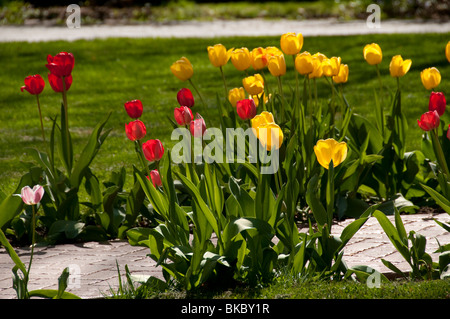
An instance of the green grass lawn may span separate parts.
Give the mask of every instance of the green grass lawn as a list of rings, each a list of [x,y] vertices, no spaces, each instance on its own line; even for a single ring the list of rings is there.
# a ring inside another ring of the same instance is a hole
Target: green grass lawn
[[[217,93],[223,96],[223,86],[219,70],[213,67],[208,60],[206,46],[221,42],[228,48],[245,46],[250,49],[260,46],[279,46],[279,37],[257,37],[251,38],[231,37],[212,39],[115,39],[88,41],[35,43],[0,43],[0,58],[2,65],[0,76],[0,190],[10,194],[15,188],[19,178],[25,171],[20,161],[31,161],[25,150],[29,147],[46,148],[41,141],[39,119],[35,98],[26,92],[20,92],[24,77],[31,74],[41,74],[46,80],[47,85],[40,98],[47,137],[51,127],[50,118],[59,114],[61,95],[52,91],[47,81],[46,56],[63,51],[73,52],[76,61],[73,73],[73,84],[68,93],[69,121],[75,145],[75,155],[83,146],[90,131],[107,113],[113,112],[107,126],[113,129],[92,165],[92,169],[101,179],[124,165],[130,170],[133,163],[138,165],[133,143],[126,138],[123,125],[129,120],[123,106],[124,102],[133,99],[140,99],[144,105],[144,113],[141,119],[145,122],[148,132],[146,139],[159,138],[167,148],[176,143],[170,140],[172,127],[166,116],[173,117],[173,109],[177,106],[176,93],[182,87],[191,87],[175,78],[170,71],[169,66],[182,55],[188,57],[194,66],[194,75],[193,79],[207,103],[209,109],[206,113],[199,102],[192,110],[202,113],[208,126],[218,126],[218,111],[215,105]],[[364,61],[361,51],[366,43],[378,42],[383,49],[384,57],[380,66],[384,84],[395,91],[395,80],[389,77],[389,63],[392,56],[398,54],[413,61],[411,71],[400,81],[403,88],[402,105],[408,119],[408,149],[419,149],[421,132],[416,123],[421,114],[427,110],[429,92],[422,87],[419,72],[425,68],[435,66],[442,72],[442,83],[437,89],[446,93],[449,87],[450,63],[445,59],[444,50],[450,34],[416,34],[412,35],[386,35],[327,37],[305,37],[303,49],[313,53],[320,51],[328,56],[341,56],[342,62],[349,65],[350,73],[349,80],[344,89],[346,97],[356,111],[370,118],[374,117],[373,91],[379,87],[375,69]],[[229,88],[240,86],[244,73],[236,70],[230,62],[224,69]],[[294,84],[293,60],[287,58],[288,72],[283,79],[284,85]],[[329,99],[330,90],[325,79],[320,79],[318,88],[319,98]],[[266,70],[269,87],[275,90],[276,82]]]

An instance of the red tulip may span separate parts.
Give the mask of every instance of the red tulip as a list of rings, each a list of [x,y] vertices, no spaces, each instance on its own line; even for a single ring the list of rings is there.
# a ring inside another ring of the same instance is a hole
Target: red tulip
[[[74,57],[72,53],[60,52],[55,56],[47,55],[47,62],[46,66],[51,73],[59,77],[66,77],[70,76],[74,66]]]
[[[24,80],[25,86],[22,86],[21,89],[22,93],[25,90],[29,92],[29,93],[33,95],[37,95],[41,93],[44,89],[45,83],[42,77],[38,74],[37,75],[33,75],[27,76]]]
[[[429,103],[429,111],[434,111],[436,110],[440,117],[444,114],[446,107],[446,100],[444,94],[441,92],[431,92]]]
[[[203,136],[206,130],[206,126],[205,122],[201,116],[197,113],[196,115],[196,119],[191,121],[190,124],[190,130],[191,134],[195,137],[199,137]]]
[[[150,179],[148,176],[146,177],[150,180],[151,177],[151,179],[152,182],[155,187],[160,186],[162,186],[162,183],[160,175],[158,171],[159,170],[153,170],[150,172]]]
[[[50,85],[54,91],[59,93],[63,91],[63,85],[62,78],[59,77],[51,73],[49,73],[48,76],[48,78]],[[71,75],[69,76],[64,78],[65,84],[65,90],[68,91],[72,83],[72,77]]]
[[[182,107],[176,108],[174,110],[174,115],[176,122],[180,125],[186,125],[190,123],[193,119],[193,115],[191,110],[189,107],[185,106],[180,106]]]
[[[136,119],[142,116],[143,110],[143,106],[141,101],[139,100],[133,100],[125,103],[124,106],[127,113],[131,118]]]
[[[421,120],[418,120],[418,124],[421,129],[425,131],[429,131],[439,127],[440,121],[439,114],[435,111],[429,111],[421,115]]]
[[[185,106],[190,107],[194,106],[194,99],[192,93],[189,89],[185,88],[183,88],[178,91],[177,96],[178,104],[179,102],[180,106]]]
[[[256,116],[256,107],[255,103],[253,99],[245,99],[237,102],[236,107],[237,113],[242,120],[246,120],[251,119]]]
[[[135,120],[127,124],[125,124],[125,131],[128,138],[132,141],[134,141],[142,139],[146,134],[146,128],[143,122],[139,120]]]
[[[152,140],[150,140],[142,144],[144,155],[148,161],[152,162],[155,161],[159,161],[162,157],[164,153],[164,148],[160,140],[156,139]]]

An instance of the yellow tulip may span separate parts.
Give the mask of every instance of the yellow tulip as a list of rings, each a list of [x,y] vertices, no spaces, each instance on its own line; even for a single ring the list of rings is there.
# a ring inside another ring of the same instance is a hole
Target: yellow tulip
[[[188,80],[192,77],[193,73],[193,69],[192,65],[189,60],[185,57],[181,57],[181,58],[172,64],[170,68],[172,72],[176,77],[182,81],[184,81]]]
[[[346,83],[348,80],[349,71],[348,66],[347,64],[341,64],[340,66],[338,75],[337,75],[332,78],[335,83]]]
[[[319,52],[318,52],[313,55],[311,56],[314,57],[318,58],[320,62],[323,62],[323,60],[327,59],[326,55],[323,54]]]
[[[309,52],[305,51],[300,54],[297,55],[295,59],[295,67],[297,71],[298,72],[302,75],[305,75],[313,72],[314,68],[314,64],[313,63],[311,54]]]
[[[314,55],[312,57],[313,71],[307,76],[311,79],[312,78],[318,78],[322,77],[323,73],[322,67],[322,63],[321,58],[323,61],[323,57],[322,56]]]
[[[342,163],[346,159],[347,155],[347,144],[344,142],[338,142],[331,138],[324,140],[322,139],[318,141],[314,147],[314,151],[318,161],[320,165],[329,170],[329,165],[332,160],[334,168],[335,167]]]
[[[230,90],[229,91],[228,95],[228,99],[232,106],[236,107],[236,103],[240,100],[246,99],[245,98],[245,91],[243,87],[239,87],[241,88],[234,88]]]
[[[261,47],[260,47],[253,49],[251,52],[251,64],[254,69],[257,70],[261,69],[267,66],[268,61],[266,55],[266,49]]]
[[[283,53],[280,49],[274,46],[268,46],[270,47],[266,47],[265,52],[267,60],[268,59],[272,56],[282,55]]]
[[[256,74],[252,76],[249,76],[243,79],[243,85],[248,94],[253,95],[257,95],[263,92],[264,90],[264,82],[263,78],[260,74]]]
[[[446,46],[445,50],[445,54],[448,61],[450,62],[450,41],[449,41]]]
[[[235,68],[240,71],[243,71],[247,69],[251,66],[251,57],[248,48],[244,47],[242,48],[233,50],[231,54],[231,61]]]
[[[232,52],[234,48],[227,50],[226,49],[222,44],[217,44],[213,46],[208,46],[207,51],[208,49],[208,56],[210,61],[215,67],[219,67],[223,66],[227,63],[231,56],[231,52]]]
[[[270,152],[273,148],[278,149],[282,145],[284,137],[283,133],[281,129],[274,121],[272,113],[265,111],[260,114],[255,116],[251,121],[253,131],[264,147]]]
[[[330,77],[338,75],[340,67],[341,62],[341,58],[339,57],[333,57],[329,59],[328,58],[323,60],[321,65],[322,69],[323,75]]]
[[[264,102],[266,105],[271,97],[271,94],[268,95],[270,96],[266,96],[264,92],[263,92],[257,95],[250,95],[249,98],[254,100],[255,106],[258,107],[259,105],[259,101],[263,98],[264,98]]]
[[[389,67],[391,76],[394,77],[401,77],[405,75],[409,70],[411,66],[412,62],[410,59],[403,60],[403,58],[399,55],[395,55],[392,59]]]
[[[421,79],[424,86],[427,90],[429,90],[433,89],[439,85],[441,81],[441,75],[438,69],[434,67],[424,69],[420,74]]]
[[[281,50],[287,55],[295,55],[299,53],[303,46],[303,37],[301,33],[297,34],[293,33],[286,33],[281,36],[280,43]]]
[[[268,63],[268,67],[269,71],[272,75],[276,77],[284,75],[286,72],[286,66],[285,59],[283,54],[279,54],[281,55],[274,55],[269,57]]]
[[[376,65],[381,63],[382,59],[382,51],[379,45],[375,43],[371,43],[373,44],[368,44],[364,47],[363,51],[364,59],[371,65]]]

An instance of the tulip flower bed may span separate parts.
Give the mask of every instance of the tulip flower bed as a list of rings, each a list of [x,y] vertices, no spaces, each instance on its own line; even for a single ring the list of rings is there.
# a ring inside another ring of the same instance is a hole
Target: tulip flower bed
[[[42,100],[49,90],[40,74],[26,77],[22,92],[36,104],[40,145],[27,150],[31,160],[14,193],[21,193],[22,200],[13,195],[2,195],[0,206],[0,227],[18,238],[26,235],[35,242],[36,224],[47,230],[42,239],[50,242],[127,238],[131,244],[149,246],[150,256],[163,270],[165,282],[154,278],[148,279],[163,289],[174,281],[188,291],[213,283],[245,283],[252,287],[270,282],[281,269],[295,276],[333,280],[356,279],[364,281],[377,270],[364,266],[348,268],[345,263],[345,245],[370,217],[376,218],[396,248],[412,267],[407,275],[385,259],[382,263],[402,276],[417,279],[444,278],[448,276],[449,248],[444,242],[438,263],[425,252],[426,240],[422,235],[405,231],[400,212],[413,212],[425,204],[434,205],[450,213],[450,116],[446,110],[445,89],[447,82],[443,69],[449,70],[450,42],[441,39],[428,48],[421,39],[423,50],[433,55],[432,63],[423,57],[414,81],[408,79],[415,63],[412,53],[393,44],[386,55],[384,45],[358,37],[342,38],[346,45],[362,42],[355,50],[359,54],[345,57],[345,48],[332,49],[323,39],[303,39],[302,34],[288,33],[277,38],[263,39],[226,39],[226,44],[236,42],[232,47],[198,40],[166,58],[160,56],[153,75],[167,74],[168,87],[162,82],[143,88],[144,76],[129,83],[113,72],[109,79],[125,86],[121,102],[108,100],[108,112],[88,113],[93,127],[87,136],[79,134],[77,144],[73,138],[77,120],[76,106],[85,102],[76,98],[76,70],[86,71],[74,52],[61,52],[40,62],[47,68],[50,87],[58,97],[58,111],[49,115],[50,128],[44,126]],[[119,155],[129,163],[114,170],[106,178],[93,163],[107,154],[104,149],[114,131],[122,141],[116,150],[133,156]],[[16,264],[14,271],[16,281],[22,285],[18,296],[26,298],[40,293],[27,293],[26,286],[29,274],[0,231],[0,238]],[[141,96],[144,90],[150,90],[168,116],[160,118]],[[339,236],[331,235],[333,218],[355,218]],[[111,90],[97,75],[92,74],[94,82],[104,83],[100,88],[87,85],[85,99],[96,93]],[[351,78],[373,80],[350,89]],[[370,110],[371,115],[357,113],[357,101],[364,101],[362,110]],[[309,232],[298,231],[298,222],[308,222]],[[144,69],[133,61],[132,71],[123,63],[126,73]],[[408,136],[422,136],[420,142],[408,143]],[[27,195],[36,184],[39,198]],[[97,57],[84,52],[84,60],[97,61]],[[119,129],[107,129],[112,117]],[[123,64],[114,51],[116,69]],[[395,225],[390,222],[385,214],[395,214]],[[410,111],[412,100],[416,112],[411,119]],[[165,134],[172,130],[171,144]],[[154,92],[167,90],[161,97]],[[127,92],[128,85],[138,86]],[[362,89],[370,92],[360,96]],[[388,280],[378,273],[382,281]]]

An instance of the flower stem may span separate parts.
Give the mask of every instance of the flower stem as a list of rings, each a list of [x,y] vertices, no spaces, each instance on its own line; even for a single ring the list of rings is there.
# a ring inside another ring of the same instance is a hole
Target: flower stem
[[[227,98],[228,94],[228,90],[225,77],[222,66],[218,67],[220,68],[220,70],[222,78],[224,84],[225,94],[225,98]]]
[[[36,224],[35,217],[36,219],[35,214],[36,214],[35,209],[35,205],[32,205],[32,227],[32,240],[31,251],[28,269],[27,272],[27,282],[29,277],[32,261],[34,252],[35,240],[35,222]]]
[[[282,102],[281,100],[280,118],[280,123],[282,124],[284,121],[284,105],[283,92],[282,87],[281,78],[279,75],[277,78],[279,93],[281,97]]]
[[[44,143],[46,142],[44,131],[42,116],[41,109],[40,105],[39,96],[40,95],[36,94],[37,103],[39,114],[41,127],[41,131]]]
[[[441,146],[439,142],[437,128],[435,128],[431,133],[430,131],[432,138],[432,144],[433,144],[437,159],[439,165],[446,176],[450,179],[450,172]]]
[[[145,156],[143,152],[142,144],[140,140],[135,140],[137,149],[138,147],[137,153],[143,167],[148,175],[149,178],[151,178],[150,171],[148,165],[147,165],[145,160]]]

